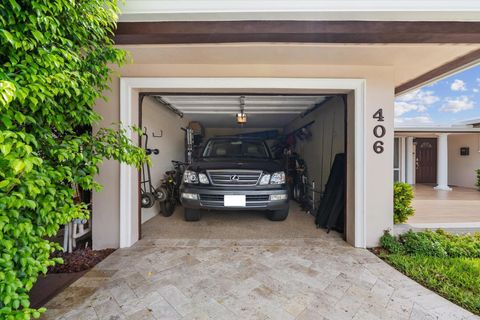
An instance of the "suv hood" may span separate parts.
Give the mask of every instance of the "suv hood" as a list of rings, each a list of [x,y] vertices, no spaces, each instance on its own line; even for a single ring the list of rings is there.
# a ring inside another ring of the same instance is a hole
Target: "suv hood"
[[[201,159],[191,164],[188,169],[193,171],[200,172],[210,170],[235,169],[256,170],[260,170],[271,173],[284,170],[283,166],[278,161],[271,159],[235,159],[210,158],[206,159]]]

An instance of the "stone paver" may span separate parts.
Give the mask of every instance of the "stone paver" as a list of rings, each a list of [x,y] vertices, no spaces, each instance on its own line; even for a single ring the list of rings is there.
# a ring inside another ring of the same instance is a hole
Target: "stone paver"
[[[389,266],[366,250],[352,248],[334,233],[327,235],[322,232],[319,238],[287,239],[242,239],[232,240],[210,239],[143,239],[131,248],[118,250],[46,305],[48,310],[42,319],[281,319],[323,319],[327,320],[360,319],[479,319],[470,313],[426,289]]]

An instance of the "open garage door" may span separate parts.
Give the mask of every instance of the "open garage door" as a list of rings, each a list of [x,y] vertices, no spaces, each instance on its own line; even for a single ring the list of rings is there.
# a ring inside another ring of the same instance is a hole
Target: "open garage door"
[[[183,93],[149,93],[142,96],[140,124],[145,131],[141,144],[150,151],[152,166],[142,170],[141,180],[142,200],[146,193],[153,193],[153,204],[143,205],[139,218],[142,223],[142,236],[150,238],[178,238],[203,237],[207,234],[213,238],[293,238],[316,237],[321,231],[316,228],[316,223],[344,234],[346,202],[346,127],[347,111],[345,95],[325,94],[294,94],[217,93],[213,94]],[[196,176],[194,181],[183,180],[185,170]],[[276,179],[280,172],[284,173],[283,181],[276,185]],[[279,224],[269,220],[283,220]]]

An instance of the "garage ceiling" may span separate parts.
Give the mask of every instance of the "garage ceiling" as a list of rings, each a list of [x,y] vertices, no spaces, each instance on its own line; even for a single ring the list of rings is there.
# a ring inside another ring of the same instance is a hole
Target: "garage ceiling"
[[[244,97],[244,111],[247,115],[247,124],[243,127],[258,128],[270,128],[283,127],[305,112],[322,103],[329,97],[327,96],[319,96],[263,95],[247,95],[243,96],[237,95],[155,95],[154,97],[160,104],[169,105],[181,112],[190,120],[199,121],[206,127],[218,128],[231,127],[239,127],[234,116],[241,111],[241,97]]]
[[[233,73],[246,77],[253,76],[259,71],[267,77],[290,76],[297,66],[305,65],[324,68],[322,75],[328,74],[329,68],[341,68],[346,66],[355,70],[360,66],[370,67],[371,66],[392,68],[395,86],[401,85],[446,63],[479,49],[479,44],[368,44],[324,44],[274,43],[228,43],[224,44],[168,45],[147,45],[119,46],[131,53],[134,64],[126,65],[122,70],[123,77],[137,75],[144,70],[143,76],[156,75],[165,64],[174,69],[179,75],[184,74],[191,75],[196,65],[212,65],[211,72],[205,76],[227,76]],[[317,77],[319,71],[312,71],[312,77]]]

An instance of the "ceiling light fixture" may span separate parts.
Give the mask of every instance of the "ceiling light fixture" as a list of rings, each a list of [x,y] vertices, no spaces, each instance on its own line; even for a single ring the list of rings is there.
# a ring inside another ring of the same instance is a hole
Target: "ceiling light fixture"
[[[245,96],[240,96],[240,113],[237,113],[236,118],[237,124],[238,124],[242,125],[247,123],[247,116],[244,112],[245,102]]]

